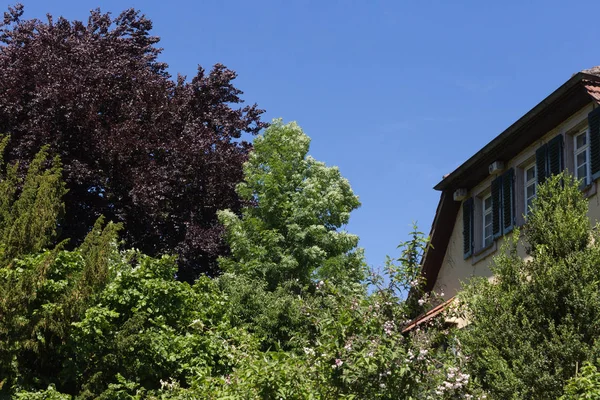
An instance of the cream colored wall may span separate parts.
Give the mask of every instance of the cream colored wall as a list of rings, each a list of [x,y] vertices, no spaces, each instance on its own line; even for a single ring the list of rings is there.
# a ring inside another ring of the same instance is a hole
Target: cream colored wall
[[[481,254],[472,256],[465,260],[463,256],[463,219],[461,207],[456,219],[446,252],[434,289],[435,293],[443,293],[443,297],[447,299],[455,295],[460,288],[463,282],[467,282],[473,277],[492,277],[490,266],[495,255],[499,253],[505,240],[512,236],[512,232],[497,239],[492,247]],[[592,102],[547,134],[541,139],[520,153],[506,164],[506,169],[523,167],[534,159],[537,148],[559,134],[565,135],[565,143],[569,139],[568,135],[583,125],[587,125],[587,115],[593,108]],[[594,225],[600,221],[600,196],[596,193],[589,195],[589,215],[591,224]],[[498,175],[491,175],[469,192],[469,197],[478,195],[489,189],[492,181]],[[526,256],[524,246],[521,242],[518,248],[518,252],[522,257]],[[571,159],[565,153],[565,160],[567,168]],[[594,184],[592,194],[596,189],[595,185],[600,184],[598,180]],[[569,146],[564,146],[567,154]],[[515,190],[523,189],[515,187]]]

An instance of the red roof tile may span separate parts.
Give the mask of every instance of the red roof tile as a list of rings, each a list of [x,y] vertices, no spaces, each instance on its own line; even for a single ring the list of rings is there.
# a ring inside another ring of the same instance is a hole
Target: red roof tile
[[[592,81],[588,80],[583,80],[584,85],[589,95],[593,97],[597,102],[600,102],[600,84],[597,82]]]

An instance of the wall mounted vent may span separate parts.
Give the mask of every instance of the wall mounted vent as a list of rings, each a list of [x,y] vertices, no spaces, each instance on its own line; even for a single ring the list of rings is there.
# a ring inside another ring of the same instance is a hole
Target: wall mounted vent
[[[504,168],[504,163],[501,161],[496,161],[489,165],[489,174],[491,174],[502,171]]]
[[[459,188],[461,189],[457,189],[453,194],[453,199],[456,201],[462,201],[466,199],[467,198],[467,194],[468,192],[466,188]]]

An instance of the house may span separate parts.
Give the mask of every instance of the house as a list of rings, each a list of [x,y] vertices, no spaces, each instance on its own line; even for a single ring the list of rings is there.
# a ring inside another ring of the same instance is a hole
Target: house
[[[597,187],[600,173],[600,66],[575,74],[561,86],[433,187],[441,192],[440,199],[430,233],[432,248],[427,251],[423,259],[422,273],[426,280],[426,290],[444,294],[445,299],[451,299],[460,288],[461,283],[474,276],[491,277],[490,264],[493,256],[512,233],[514,228],[523,224],[525,215],[536,193],[536,186],[548,176],[566,170],[583,180],[582,190],[590,202],[589,217],[593,224],[600,220],[600,194]],[[525,257],[524,248],[518,250]]]

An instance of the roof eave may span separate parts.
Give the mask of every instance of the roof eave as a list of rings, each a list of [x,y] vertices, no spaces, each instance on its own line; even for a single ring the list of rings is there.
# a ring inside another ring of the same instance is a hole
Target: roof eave
[[[555,103],[580,84],[583,79],[587,79],[600,82],[600,76],[579,72],[574,75],[567,81],[539,103],[528,112],[466,161],[436,185],[433,188],[440,191],[453,187],[467,171],[476,166],[489,154],[494,152],[500,146],[507,141],[524,126],[528,124],[546,110],[548,106]]]

